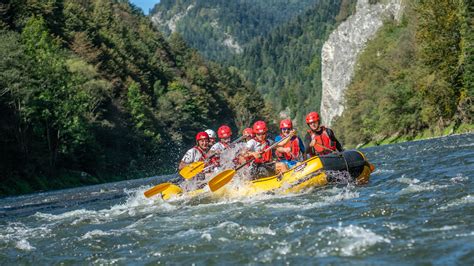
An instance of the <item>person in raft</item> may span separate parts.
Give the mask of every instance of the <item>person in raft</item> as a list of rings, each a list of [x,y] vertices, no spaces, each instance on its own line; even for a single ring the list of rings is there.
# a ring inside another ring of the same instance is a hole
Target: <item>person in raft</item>
[[[243,131],[243,137],[245,142],[247,142],[254,138],[255,136],[252,128],[245,128]]]
[[[180,162],[178,168],[180,170],[186,166],[192,163],[200,161],[204,161],[208,156],[207,154],[209,147],[209,135],[205,132],[198,132],[195,138],[196,140],[196,145],[187,151]]]
[[[344,150],[341,144],[336,138],[333,131],[331,129],[321,125],[320,120],[319,114],[316,112],[310,112],[306,117],[306,122],[309,128],[310,128],[305,136],[304,141],[304,145],[306,153],[306,158],[315,156],[328,154],[336,151],[340,152]]]
[[[249,140],[246,144],[245,151],[243,156],[247,162],[252,158],[256,159],[251,163],[250,168],[250,172],[253,179],[263,177],[272,176],[279,172],[285,171],[287,168],[285,164],[280,162],[274,162],[272,150],[270,150],[263,152],[267,148],[272,145],[272,141],[267,138],[267,133],[268,129],[266,123],[263,121],[258,121],[254,123],[252,128],[255,135],[254,138]]]
[[[216,167],[220,166],[220,159],[219,154],[220,154],[225,150],[231,147],[232,146],[231,141],[232,132],[230,127],[226,125],[222,125],[218,130],[217,134],[219,138],[219,142],[215,143],[210,149],[210,154],[214,154],[211,160],[211,163]]]
[[[212,147],[216,142],[217,137],[215,131],[214,131],[211,129],[207,129],[204,131],[208,134],[209,138],[209,147]]]
[[[293,133],[292,137],[285,140],[277,145],[275,153],[277,160],[281,162],[286,164],[288,168],[294,167],[297,163],[303,159],[303,155],[305,150],[303,142],[296,134],[295,130],[293,128],[292,121],[289,119],[285,119],[280,122],[280,126],[281,134],[275,137],[275,142],[277,142]]]

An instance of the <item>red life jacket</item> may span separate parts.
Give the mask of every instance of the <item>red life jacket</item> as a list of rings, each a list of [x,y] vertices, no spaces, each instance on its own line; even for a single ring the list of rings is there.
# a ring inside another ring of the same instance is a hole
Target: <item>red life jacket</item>
[[[271,149],[267,151],[263,153],[262,153],[260,158],[256,158],[255,161],[256,164],[271,162],[272,158],[272,153]],[[258,142],[262,144],[264,144],[262,151],[268,148],[270,145],[268,140],[265,140],[261,142],[256,139],[254,139]]]
[[[207,157],[206,151],[205,153],[199,146],[194,146],[193,148],[197,150],[201,155],[201,158],[197,161],[204,161]]]
[[[289,161],[291,160],[295,160],[298,158],[300,151],[299,141],[297,137],[295,136],[293,136],[283,147],[285,148],[290,147],[292,151],[288,152],[280,152],[276,151],[275,153],[277,156],[279,160],[285,160]],[[280,135],[283,139],[285,137],[281,135]]]
[[[315,134],[312,130],[308,130],[308,133],[313,137],[311,138],[316,140],[316,145],[312,146],[311,153],[312,156],[319,155],[323,155],[331,153],[331,151],[335,151],[337,150],[336,146],[336,142],[331,140],[329,134],[328,136],[327,129],[323,126],[321,126],[322,134],[319,135]],[[320,146],[324,146],[326,148],[324,148]],[[316,152],[316,154],[313,153]]]

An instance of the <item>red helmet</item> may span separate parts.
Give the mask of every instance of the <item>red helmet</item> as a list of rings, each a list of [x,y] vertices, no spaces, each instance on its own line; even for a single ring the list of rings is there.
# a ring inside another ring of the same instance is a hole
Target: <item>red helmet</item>
[[[266,133],[268,129],[267,130],[267,126],[265,122],[263,121],[258,121],[254,123],[253,127],[253,131],[255,134],[260,133]]]
[[[225,125],[224,125],[220,127],[219,126],[218,132],[218,136],[220,139],[225,138],[227,138],[231,136],[232,135],[231,128],[229,126]]]
[[[280,124],[280,129],[284,128],[288,128],[292,129],[293,128],[292,121],[289,119],[285,119],[281,121]]]
[[[247,128],[243,130],[243,135],[254,137],[254,133],[252,128]]]
[[[306,117],[306,123],[308,124],[314,122],[319,122],[320,120],[319,114],[316,112],[310,112]]]
[[[197,133],[196,137],[196,141],[198,141],[202,139],[209,139],[209,135],[205,132],[200,132],[198,133]]]

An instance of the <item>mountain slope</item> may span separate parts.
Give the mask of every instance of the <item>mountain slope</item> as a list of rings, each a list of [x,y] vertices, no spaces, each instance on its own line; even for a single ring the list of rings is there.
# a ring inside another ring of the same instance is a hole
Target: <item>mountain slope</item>
[[[277,26],[282,25],[321,0],[240,0],[236,1],[216,0],[199,1],[195,0],[184,0],[180,1],[168,0],[162,0],[155,7],[150,14],[153,20],[163,32],[168,33],[175,31],[181,34],[190,46],[197,49],[208,58],[219,61],[228,61],[231,55],[241,53],[246,45],[255,37],[265,35]]]
[[[257,39],[238,57],[234,61],[247,77],[256,84],[257,88],[277,111],[284,111],[282,115],[294,118],[299,125],[304,125],[304,116],[310,111],[318,111],[320,106],[322,86],[321,81],[321,48],[331,31],[353,11],[355,1],[321,1],[303,14],[284,25],[278,27],[268,35]]]

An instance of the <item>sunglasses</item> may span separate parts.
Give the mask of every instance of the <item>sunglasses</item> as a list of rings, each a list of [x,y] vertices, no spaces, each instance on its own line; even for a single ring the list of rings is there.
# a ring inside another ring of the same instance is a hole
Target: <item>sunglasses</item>
[[[291,131],[291,128],[281,128],[281,131]]]

